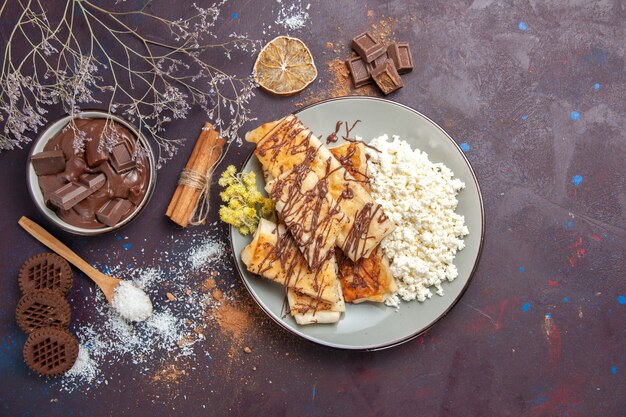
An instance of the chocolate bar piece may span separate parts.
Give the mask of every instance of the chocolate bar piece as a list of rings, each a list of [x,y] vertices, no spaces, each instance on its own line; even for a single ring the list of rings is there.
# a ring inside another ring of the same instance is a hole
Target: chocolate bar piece
[[[108,160],[108,153],[103,143],[103,138],[91,137],[86,140],[85,145],[85,160],[90,167],[94,167],[107,160]]]
[[[403,87],[403,83],[391,59],[387,59],[384,64],[381,65],[374,69],[371,75],[375,82],[385,95],[387,95],[394,91],[398,90],[399,88]]]
[[[110,227],[115,226],[121,219],[130,209],[132,207],[132,203],[125,199],[116,198],[108,201],[97,211],[96,216],[99,221],[105,224]]]
[[[352,41],[352,46],[355,51],[362,57],[365,62],[369,63],[381,55],[385,52],[385,46],[381,43],[376,40],[369,32],[365,32],[355,37]]]
[[[412,71],[414,67],[412,55],[409,46],[408,42],[400,42],[396,43],[394,42],[388,46],[387,52],[388,56],[392,59],[395,66],[399,74],[404,74]]]
[[[363,61],[361,57],[357,57],[346,60],[346,63],[355,88],[358,88],[365,85],[370,84],[372,80],[368,70],[366,66],[367,64]]]
[[[37,175],[49,175],[59,173],[65,171],[65,157],[62,150],[53,150],[51,151],[44,151],[36,154],[31,157],[31,162]]]
[[[117,173],[122,173],[127,171],[135,167],[136,163],[133,157],[133,153],[132,149],[130,145],[127,141],[122,141],[113,145],[110,152],[110,160],[111,164]]]
[[[370,63],[366,64],[366,68],[367,68],[369,74],[371,75],[372,71],[381,65],[389,58],[387,52],[384,52],[384,53]]]
[[[80,183],[71,183],[66,184],[52,193],[49,199],[50,203],[64,210],[68,210],[92,194],[104,185],[106,181],[106,176],[102,173],[98,174],[85,174],[80,177]]]
[[[80,176],[80,183],[95,192],[97,190],[104,185],[106,181],[106,177],[104,173],[97,174],[84,174]]]
[[[92,192],[90,189],[80,184],[72,183],[68,183],[63,186],[50,195],[50,203],[64,210],[69,210],[76,204],[89,196]]]

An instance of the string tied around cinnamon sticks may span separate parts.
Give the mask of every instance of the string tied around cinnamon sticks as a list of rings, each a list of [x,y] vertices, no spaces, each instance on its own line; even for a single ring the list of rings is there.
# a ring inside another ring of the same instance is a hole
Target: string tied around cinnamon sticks
[[[167,210],[166,215],[173,221],[183,227],[187,227],[189,224],[194,225],[204,224],[210,209],[210,189],[212,174],[223,157],[222,152],[225,142],[211,124],[206,121],[190,157],[179,179],[178,184]]]

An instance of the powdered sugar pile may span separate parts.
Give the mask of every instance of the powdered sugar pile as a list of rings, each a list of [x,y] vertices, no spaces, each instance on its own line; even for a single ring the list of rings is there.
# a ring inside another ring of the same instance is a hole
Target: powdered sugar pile
[[[274,22],[277,24],[288,30],[296,30],[304,28],[309,19],[309,15],[308,11],[311,4],[307,4],[304,8],[299,0],[288,6],[284,5],[281,0],[277,0],[281,7],[279,10],[277,18]]]
[[[91,382],[96,378],[98,371],[97,364],[90,358],[88,349],[83,345],[79,345],[79,350],[77,359],[75,363],[72,368],[68,371],[67,375],[72,378],[79,378],[87,382]]]
[[[112,301],[113,306],[121,316],[127,320],[134,322],[144,321],[152,315],[153,307],[149,297],[140,289],[134,284],[123,279],[115,290],[115,294]]]
[[[199,289],[206,278],[206,271],[227,271],[228,264],[223,262],[229,254],[225,243],[214,238],[216,225],[212,223],[209,230],[200,233],[192,232],[180,237],[171,236],[158,243],[163,250],[152,259],[148,259],[140,265],[120,264],[119,252],[111,251],[104,255],[104,262],[98,268],[114,276],[123,277],[129,286],[144,292],[154,302],[154,313],[144,321],[133,324],[120,316],[117,311],[108,304],[102,292],[94,287],[82,286],[85,296],[70,301],[84,312],[96,313],[79,315],[72,325],[80,344],[78,359],[73,368],[60,379],[60,388],[67,391],[79,390],[87,391],[101,384],[116,383],[114,367],[133,365],[138,367],[137,372],[143,374],[157,371],[159,364],[154,358],[175,361],[183,357],[194,360],[196,354],[209,355],[205,348],[195,350],[195,343],[206,339],[203,328],[206,323],[207,307],[219,303],[206,292]],[[169,252],[169,247],[178,249],[186,241],[197,242],[187,250]],[[169,301],[165,293],[175,294],[175,301]],[[126,242],[122,250],[128,247]]]

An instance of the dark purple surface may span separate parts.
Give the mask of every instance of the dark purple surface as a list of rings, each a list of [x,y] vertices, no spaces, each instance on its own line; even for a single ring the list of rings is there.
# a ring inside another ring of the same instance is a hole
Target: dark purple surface
[[[419,339],[386,351],[369,353],[342,352],[314,345],[285,332],[253,308],[250,314],[253,326],[245,341],[255,349],[231,361],[219,346],[232,343],[220,333],[208,334],[207,348],[213,360],[197,362],[177,384],[150,384],[140,367],[124,364],[103,371],[109,375],[109,384],[67,393],[29,372],[20,357],[25,335],[19,331],[12,314],[19,295],[16,277],[22,261],[44,249],[16,225],[21,214],[45,224],[28,196],[24,173],[28,148],[0,154],[3,221],[0,262],[4,278],[0,281],[0,414],[4,416],[102,415],[383,416],[626,416],[626,230],[626,124],[624,99],[626,91],[626,6],[620,1],[589,1],[505,2],[477,0],[371,3],[365,8],[358,2],[311,2],[307,27],[289,33],[306,41],[314,54],[322,82],[313,83],[309,92],[322,95],[331,78],[326,62],[348,56],[347,46],[333,54],[325,42],[348,45],[353,36],[388,18],[398,40],[411,42],[416,69],[403,77],[405,87],[388,98],[418,109],[448,131],[467,153],[481,185],[487,213],[486,241],[479,268],[463,300],[439,323]],[[157,258],[159,236],[177,234],[181,251],[192,243],[187,231],[178,230],[163,216],[178,175],[191,150],[192,141],[160,171],[154,197],[142,216],[120,232],[140,251],[121,251],[116,235],[77,237],[50,229],[90,262],[99,262],[98,252],[118,252],[120,262],[149,262]],[[257,3],[240,1],[223,7],[219,35],[246,32],[265,41],[287,32],[274,22],[281,4],[271,1]],[[304,97],[276,98],[259,91],[251,106],[260,123],[295,110]],[[187,120],[170,123],[168,132],[194,139],[205,118],[196,108]],[[222,273],[217,284],[245,304],[250,301],[237,275]],[[241,57],[223,65],[244,75],[252,68],[253,57]],[[180,0],[173,9],[156,0],[153,11],[178,17],[187,7]],[[239,166],[252,148],[248,145],[230,149],[227,161]],[[77,298],[92,284],[76,273],[72,295]],[[0,30],[1,47],[11,28],[3,23]],[[220,238],[226,241],[226,227],[220,228]],[[73,306],[73,315],[81,315],[80,306]]]

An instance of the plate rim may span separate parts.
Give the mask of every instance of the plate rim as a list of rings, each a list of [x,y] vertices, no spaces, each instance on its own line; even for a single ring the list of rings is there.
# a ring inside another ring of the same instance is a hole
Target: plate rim
[[[432,120],[420,112],[404,104],[383,98],[358,95],[353,95],[325,99],[307,105],[291,113],[297,115],[303,111],[316,106],[336,101],[365,100],[378,101],[405,109],[423,118],[439,130],[454,146],[462,157],[470,172],[472,179],[477,189],[480,206],[481,222],[480,240],[477,255],[467,281],[457,296],[444,311],[425,327],[420,330],[405,337],[383,344],[376,344],[360,347],[348,346],[336,343],[324,341],[305,334],[297,332],[279,319],[270,314],[253,294],[252,290],[244,278],[234,248],[233,238],[234,228],[230,224],[228,236],[235,267],[239,276],[250,296],[262,311],[282,328],[286,330],[291,334],[297,336],[314,344],[339,350],[359,352],[366,352],[384,350],[406,343],[425,333],[444,318],[459,302],[467,290],[474,277],[482,256],[485,237],[485,214],[483,198],[479,183],[473,168],[463,151],[447,132]],[[242,167],[246,166],[254,154],[253,149],[243,162]]]

